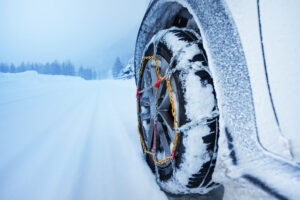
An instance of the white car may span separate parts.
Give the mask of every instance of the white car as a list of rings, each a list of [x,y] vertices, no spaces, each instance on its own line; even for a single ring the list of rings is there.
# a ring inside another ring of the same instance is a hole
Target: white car
[[[140,27],[136,43],[135,56],[135,76],[137,85],[138,123],[140,137],[145,159],[157,178],[157,182],[164,191],[174,194],[198,193],[205,194],[221,185],[225,188],[225,199],[300,199],[300,130],[298,113],[300,112],[300,66],[298,61],[300,57],[300,2],[296,0],[252,1],[236,0],[152,0],[149,6]]]

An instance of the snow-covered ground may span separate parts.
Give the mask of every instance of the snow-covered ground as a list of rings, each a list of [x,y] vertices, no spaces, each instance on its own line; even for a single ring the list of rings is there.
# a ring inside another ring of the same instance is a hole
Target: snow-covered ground
[[[166,199],[165,195],[159,188],[152,174],[142,158],[141,149],[137,134],[136,120],[135,85],[133,80],[86,81],[82,79],[72,77],[39,75],[34,72],[28,72],[17,74],[6,74],[0,73],[0,199],[28,199],[32,200],[61,199]]]

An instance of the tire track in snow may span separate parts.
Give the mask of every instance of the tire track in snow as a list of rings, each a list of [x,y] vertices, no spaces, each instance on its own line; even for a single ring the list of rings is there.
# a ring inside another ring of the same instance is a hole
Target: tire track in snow
[[[128,93],[134,97],[134,88],[122,86],[129,85],[127,81],[115,81],[94,81],[75,82],[77,89],[70,92],[54,85],[48,88],[56,88],[57,92],[51,92],[42,98],[37,98],[33,101],[19,101],[20,107],[26,104],[26,110],[42,108],[43,102],[51,101],[51,109],[63,109],[58,112],[47,111],[41,113],[41,118],[49,112],[52,116],[47,118],[48,122],[43,124],[45,132],[38,132],[30,136],[31,140],[26,141],[23,145],[18,154],[8,160],[0,169],[0,176],[6,176],[0,180],[0,199],[44,199],[121,199],[166,199],[165,195],[160,190],[156,183],[154,177],[142,159],[137,133],[129,130],[136,130],[135,111],[135,100],[127,97]],[[21,111],[17,109],[10,114],[16,114]],[[12,137],[19,134],[10,131]],[[36,121],[31,121],[33,126]]]
[[[72,187],[72,194],[69,199],[85,199],[84,188],[85,177],[88,175],[89,165],[91,162],[91,157],[92,151],[93,141],[95,138],[95,134],[97,134],[95,130],[95,126],[97,125],[96,116],[99,111],[100,113],[99,106],[101,102],[99,102],[99,92],[98,88],[94,89],[96,90],[95,102],[91,103],[92,107],[90,118],[88,125],[86,134],[87,134],[83,142],[82,141],[82,146],[80,149],[79,161],[77,168],[78,177],[76,178]],[[93,198],[87,198],[90,199],[94,199],[98,197],[94,196]]]
[[[81,163],[85,163],[78,168],[86,170],[82,174],[74,188],[77,192],[74,191],[75,199],[94,199],[97,197],[100,199],[159,199],[164,198],[163,192],[157,192],[158,188],[150,171],[141,159],[139,152],[135,151],[135,147],[140,146],[132,143],[129,138],[126,126],[130,126],[133,124],[123,124],[124,119],[120,118],[119,108],[124,106],[119,100],[125,98],[119,94],[113,93],[121,88],[114,84],[109,90],[106,86],[99,88],[102,94],[96,107],[95,117],[91,123],[91,133],[90,140],[85,141],[88,146],[84,149]],[[128,115],[136,113],[130,113],[133,108],[127,104],[127,109]],[[140,183],[145,181],[145,179],[149,181],[143,183],[145,186],[141,188]],[[150,197],[146,194],[152,194],[154,197]],[[108,123],[113,125],[107,127]]]
[[[84,96],[78,100],[76,99],[75,103],[63,112],[61,116],[57,117],[54,122],[50,124],[50,126],[45,129],[46,131],[41,134],[36,138],[35,137],[31,144],[27,145],[25,150],[21,152],[16,156],[4,167],[0,171],[1,179],[0,185],[2,186],[0,190],[0,197],[13,192],[9,191],[16,190],[21,190],[22,192],[22,187],[24,187],[26,182],[30,179],[34,181],[39,182],[38,187],[41,190],[52,191],[49,188],[49,176],[44,181],[34,174],[40,173],[41,177],[45,177],[45,172],[42,168],[46,168],[47,169],[46,165],[50,165],[48,168],[55,170],[62,166],[54,166],[53,163],[49,163],[52,154],[53,156],[61,156],[60,153],[64,154],[64,150],[53,155],[55,151],[57,147],[57,141],[62,140],[62,137],[70,136],[74,138],[68,130],[62,131],[61,130],[72,126],[80,114],[85,108],[88,104],[90,100],[89,100],[88,96]],[[29,190],[29,192],[24,191],[23,194],[24,196],[24,193],[31,197],[33,197],[28,193],[32,190]],[[39,192],[36,192],[37,198],[38,199]],[[51,194],[56,194],[55,189]],[[18,200],[17,196],[21,194],[14,194]],[[11,183],[15,183],[18,182],[18,184],[8,184]],[[63,163],[57,163],[61,165]],[[67,143],[66,145],[71,145]],[[43,185],[48,185],[44,187]],[[47,189],[43,189],[47,187]]]
[[[39,132],[31,142],[24,147],[24,149],[20,150],[18,154],[14,156],[5,163],[3,163],[3,159],[1,160],[0,165],[0,175],[2,174],[1,171],[6,168],[11,169],[11,165],[15,165],[16,161],[21,162],[22,162],[22,158],[26,158],[28,154],[29,155],[32,154],[35,149],[38,145],[41,146],[51,137],[52,137],[55,132],[56,128],[63,125],[63,122],[60,120],[69,116],[73,114],[71,113],[76,111],[75,110],[79,103],[83,100],[87,98],[88,97],[83,97],[79,99],[75,103],[69,106],[69,105],[62,111],[60,115],[55,118],[47,127],[45,127],[43,131]],[[53,95],[53,94],[54,93],[50,94]]]

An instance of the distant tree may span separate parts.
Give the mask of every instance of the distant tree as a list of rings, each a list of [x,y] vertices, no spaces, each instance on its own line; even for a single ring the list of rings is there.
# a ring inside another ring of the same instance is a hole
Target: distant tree
[[[5,63],[0,63],[0,72],[6,73],[9,72],[9,66]]]
[[[78,71],[77,76],[79,76],[85,79],[86,80],[92,80],[97,79],[97,75],[96,71],[93,70],[88,68],[84,68],[81,66]]]
[[[86,69],[86,73],[87,77],[86,79],[88,80],[92,80],[93,78],[93,73],[91,69]]]
[[[83,72],[83,67],[81,65],[78,71],[77,76],[79,76],[83,78],[84,77]]]
[[[123,65],[119,57],[117,57],[113,66],[112,70],[112,74],[114,78],[115,78],[119,77],[121,70],[122,72],[123,66]]]
[[[62,63],[61,70],[62,70],[62,74],[65,75],[74,76],[75,74],[75,68],[73,64],[69,61]]]
[[[26,71],[26,66],[24,62],[23,62],[17,67],[16,72],[22,72]]]
[[[129,58],[128,64],[125,66],[124,66],[119,75],[119,78],[125,79],[129,79],[134,77],[134,67],[133,58],[131,58],[130,60]]]
[[[62,73],[61,66],[59,62],[57,61],[55,61],[51,63],[51,67],[50,74],[55,75],[61,75]]]
[[[75,67],[70,61],[68,61],[61,63],[57,61],[55,61],[51,63],[48,62],[44,64],[40,63],[26,63],[22,62],[17,68],[14,64],[0,63],[0,72],[8,73],[8,72],[12,73],[25,72],[23,71],[33,70],[40,74],[59,75],[75,76],[79,76],[87,80],[93,80],[98,78],[98,73],[94,70],[89,68],[85,68],[81,66],[78,71],[79,72],[76,72]]]
[[[32,71],[34,70],[34,67],[35,63],[29,63],[26,69]]]
[[[94,70],[92,70],[92,79],[95,80],[97,79],[97,72]]]
[[[52,74],[52,68],[50,63],[48,61],[46,64],[42,65],[41,66],[42,69],[40,70],[41,72],[39,73],[48,74]]]
[[[32,67],[31,65],[33,71],[39,72],[36,70],[39,70],[37,69],[41,67],[38,67],[42,64],[37,63],[32,63]]]
[[[43,72],[44,74],[45,69],[45,65],[40,63],[33,63],[32,66],[32,70],[36,71],[37,72],[42,74]]]
[[[14,64],[11,64],[10,69],[10,73],[16,73],[16,68]]]

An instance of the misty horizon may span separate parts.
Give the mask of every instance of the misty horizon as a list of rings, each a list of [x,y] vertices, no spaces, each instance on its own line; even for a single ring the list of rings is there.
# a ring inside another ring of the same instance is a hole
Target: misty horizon
[[[57,60],[61,62],[69,60],[77,66],[82,65],[89,68],[109,68],[115,57],[119,56],[124,64],[133,55],[134,43],[139,24],[141,21],[148,2],[136,0],[128,5],[128,2],[114,0],[109,2],[101,0],[74,1],[70,0],[61,1],[57,0],[52,1],[48,0],[41,2],[35,0],[31,0],[24,2],[16,0],[5,0],[0,2],[0,62],[17,64],[34,62],[41,63],[51,62]],[[105,55],[109,53],[112,55]]]

